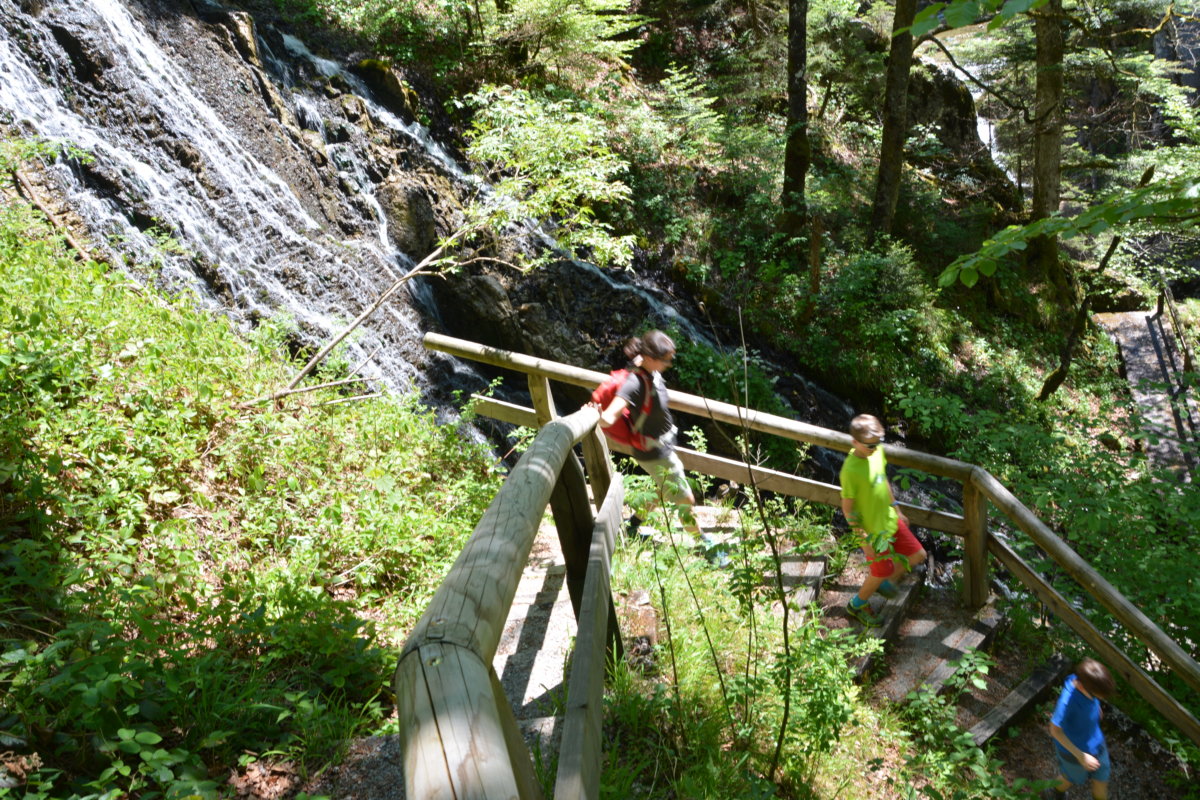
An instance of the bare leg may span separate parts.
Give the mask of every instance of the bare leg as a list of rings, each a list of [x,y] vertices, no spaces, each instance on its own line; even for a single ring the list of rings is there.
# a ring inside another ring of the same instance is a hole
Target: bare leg
[[[869,575],[864,581],[858,593],[859,600],[865,602],[871,597],[886,578]]]

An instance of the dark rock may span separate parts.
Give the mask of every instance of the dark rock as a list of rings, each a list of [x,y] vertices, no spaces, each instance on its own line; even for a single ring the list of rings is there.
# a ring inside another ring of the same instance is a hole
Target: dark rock
[[[367,58],[359,61],[355,70],[378,95],[383,104],[409,124],[416,119],[420,101],[415,92],[398,69],[380,60]]]
[[[114,67],[114,61],[107,52],[88,36],[59,24],[52,24],[50,28],[52,35],[69,57],[76,78],[80,83],[97,84],[105,72]]]
[[[418,260],[436,248],[438,240],[434,208],[423,186],[412,180],[411,174],[395,173],[377,189],[377,197],[388,223],[389,235],[397,248]]]

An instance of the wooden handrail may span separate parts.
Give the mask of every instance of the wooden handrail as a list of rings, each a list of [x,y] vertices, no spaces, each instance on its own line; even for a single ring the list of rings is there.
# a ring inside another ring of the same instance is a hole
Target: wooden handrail
[[[1194,689],[1200,691],[1200,665],[1172,639],[1167,635],[1040,520],[988,472],[979,468],[973,476],[973,483],[1011,520],[1117,619],[1128,628]]]
[[[507,700],[498,690],[492,661],[541,519],[574,445],[593,432],[600,415],[586,406],[572,415],[549,421],[517,463],[484,514],[404,646],[394,677],[408,793],[413,798],[516,798],[535,800],[541,796],[528,753],[514,754],[520,735]]]
[[[745,426],[753,430],[824,447],[843,453],[850,451],[852,441],[849,434],[675,390],[669,390],[669,401],[673,409],[722,422]],[[426,348],[496,366],[541,376],[572,385],[593,389],[606,378],[607,374],[487,346],[431,332],[425,335],[424,342]],[[965,482],[969,480],[973,466],[960,461],[886,444],[884,450],[890,463]]]
[[[1184,330],[1172,292],[1164,278],[1160,275],[1161,286],[1158,301],[1158,307],[1156,315],[1162,317],[1165,306],[1171,317],[1173,332],[1180,345],[1184,363],[1184,370],[1192,372],[1195,368],[1195,358],[1191,347],[1184,334]]]
[[[1192,740],[1200,743],[1200,722],[1157,683],[1135,662],[1115,645],[1023,560],[1020,556],[997,537],[990,537],[987,547],[997,559],[1065,623],[1079,635],[1116,673],[1120,675],[1145,699]]]
[[[957,480],[963,484],[964,515],[959,517],[928,509],[905,507],[917,524],[965,537],[964,598],[972,607],[982,603],[987,591],[986,553],[990,551],[1025,585],[1044,599],[1054,590],[1005,547],[1001,550],[987,534],[986,498],[1048,554],[1075,580],[1193,689],[1200,690],[1200,664],[1069,547],[987,471],[967,463],[893,446],[884,446],[889,462]],[[673,390],[669,396],[673,409],[845,452],[850,448],[850,437],[846,434]],[[425,336],[426,347],[477,361],[586,388],[597,386],[607,374],[493,348],[431,332]],[[680,458],[689,469],[735,480],[750,480],[774,491],[837,506],[837,487],[680,448]],[[1122,670],[1133,686],[1199,745],[1200,729],[1192,715],[1136,667],[1144,681],[1127,668]],[[488,398],[477,398],[477,411],[517,424],[537,425],[545,415],[522,407]],[[1121,652],[1122,667],[1134,663]],[[1056,611],[1065,605],[1048,602]]]

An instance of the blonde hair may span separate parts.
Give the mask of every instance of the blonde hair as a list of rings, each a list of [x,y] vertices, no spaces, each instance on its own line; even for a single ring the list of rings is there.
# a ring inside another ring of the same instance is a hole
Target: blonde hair
[[[861,414],[853,418],[850,424],[850,433],[853,438],[861,442],[866,437],[881,438],[884,434],[884,427],[880,420],[873,415],[865,414]]]

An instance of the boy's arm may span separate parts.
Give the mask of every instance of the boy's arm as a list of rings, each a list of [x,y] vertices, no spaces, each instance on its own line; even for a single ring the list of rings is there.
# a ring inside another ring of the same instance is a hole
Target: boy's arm
[[[900,520],[904,521],[907,526],[908,523],[907,518],[899,506],[894,494],[890,480],[887,484],[889,498],[891,504],[895,509]]]
[[[876,555],[874,550],[867,541],[866,532],[862,527],[860,519],[858,515],[855,511],[855,502],[854,498],[844,497],[841,500],[843,513],[853,532],[859,537],[865,556],[869,559],[873,559]]]
[[[1091,753],[1085,753],[1074,745],[1059,726],[1050,722],[1050,732],[1052,737],[1060,744],[1071,753],[1080,764],[1084,766],[1087,771],[1092,772],[1100,768],[1100,762]]]

